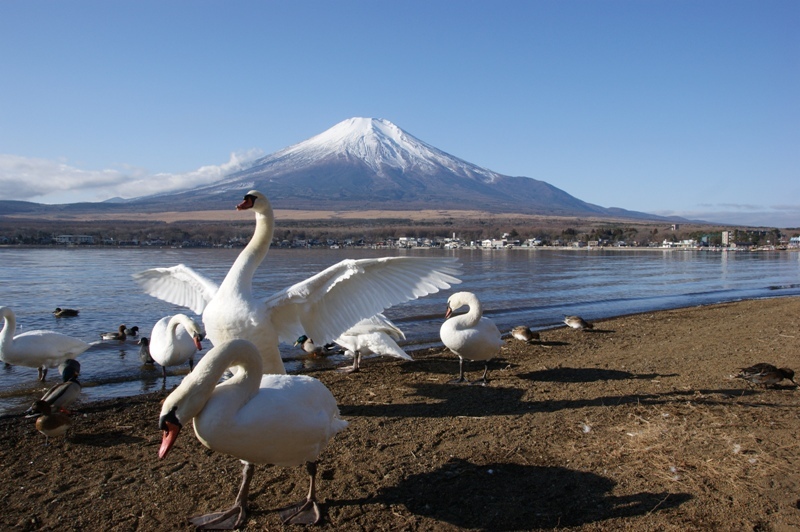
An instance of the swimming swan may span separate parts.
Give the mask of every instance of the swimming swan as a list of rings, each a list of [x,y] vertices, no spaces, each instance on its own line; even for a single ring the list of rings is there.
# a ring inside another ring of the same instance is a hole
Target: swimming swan
[[[0,315],[4,320],[4,325],[0,335],[0,359],[7,364],[38,368],[38,377],[41,382],[45,380],[48,368],[56,367],[67,359],[73,359],[88,349],[90,345],[82,340],[52,331],[42,330],[32,330],[14,336],[16,329],[16,316],[10,307],[0,307]]]
[[[381,313],[370,318],[362,320],[334,341],[354,356],[354,361],[352,366],[343,370],[347,372],[358,372],[360,368],[360,357],[372,354],[387,355],[406,360],[414,360],[396,342],[396,340],[405,339],[405,334]]]
[[[175,314],[177,315],[162,317],[154,326],[148,341],[149,353],[153,360],[162,366],[163,379],[166,379],[166,367],[182,365],[188,360],[190,365],[190,370],[193,369],[193,358],[196,352],[202,350],[202,341],[204,334],[201,327],[192,319],[184,314]]]
[[[164,401],[159,424],[163,434],[159,457],[164,458],[174,444],[181,428],[192,419],[197,438],[209,449],[239,458],[244,463],[243,480],[234,506],[228,510],[192,518],[192,523],[199,527],[216,528],[237,528],[245,524],[247,498],[255,464],[271,464],[281,466],[307,465],[310,478],[310,490],[305,500],[282,511],[281,516],[285,524],[316,524],[321,516],[315,497],[316,461],[332,437],[347,426],[347,422],[339,417],[339,409],[331,392],[318,380],[304,375],[262,375],[261,360],[256,347],[246,340],[233,340],[214,347],[199,361],[197,366]],[[240,368],[232,378],[217,384],[224,372],[233,365]]]
[[[455,276],[461,272],[456,258],[407,257],[389,257],[354,260],[346,259],[305,280],[278,292],[265,300],[258,301],[253,295],[252,282],[255,271],[265,258],[272,240],[274,219],[270,203],[262,193],[252,190],[245,195],[237,210],[254,210],[256,225],[252,239],[239,255],[220,286],[183,264],[167,268],[154,268],[132,275],[146,293],[170,303],[188,308],[202,317],[208,339],[215,345],[241,337],[253,342],[261,353],[264,374],[284,374],[285,370],[278,348],[279,340],[290,344],[303,334],[314,338],[321,346],[332,341],[360,320],[382,312],[390,306],[438,292],[460,282]]]
[[[475,294],[468,292],[458,292],[450,296],[445,316],[445,320],[440,329],[440,336],[445,346],[459,357],[459,377],[451,382],[461,383],[467,381],[464,377],[463,364],[464,360],[485,360],[485,368],[482,378],[474,382],[483,384],[487,384],[488,363],[499,351],[502,341],[500,332],[494,322],[482,316],[482,306]],[[470,306],[467,313],[451,317],[453,311],[466,305]]]

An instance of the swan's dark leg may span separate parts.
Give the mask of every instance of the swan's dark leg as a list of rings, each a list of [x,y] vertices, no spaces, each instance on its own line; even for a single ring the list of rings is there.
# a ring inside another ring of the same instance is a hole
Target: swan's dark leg
[[[223,529],[227,530],[239,528],[245,524],[246,518],[246,508],[249,491],[249,487],[254,471],[254,465],[248,462],[243,462],[244,466],[243,471],[243,479],[234,505],[230,509],[205,515],[191,517],[189,521],[199,529],[208,529],[212,530]]]
[[[44,382],[46,377],[48,368],[44,365],[43,365],[38,368],[38,380],[42,382]]]
[[[343,373],[352,373],[359,372],[360,368],[360,355],[357,351],[354,355],[354,361],[352,366],[340,369]]]
[[[488,384],[488,380],[487,378],[488,372],[489,360],[485,360],[485,367],[483,375],[481,378],[470,383],[471,384],[477,384],[482,385],[484,386]]]
[[[467,381],[464,376],[464,372],[463,367],[464,359],[460,357],[459,358],[459,377],[448,382],[451,383],[462,383],[467,382]]]
[[[308,494],[305,500],[280,510],[279,513],[282,520],[283,524],[293,524],[316,525],[321,519],[321,512],[316,501],[316,485],[317,462],[308,462],[306,465],[310,480],[310,485]]]

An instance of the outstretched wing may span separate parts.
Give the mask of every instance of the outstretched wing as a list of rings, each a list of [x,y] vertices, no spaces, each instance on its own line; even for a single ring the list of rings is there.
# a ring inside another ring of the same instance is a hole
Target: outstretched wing
[[[187,308],[200,315],[219,288],[216,283],[186,265],[180,264],[167,268],[155,268],[143,271],[132,275],[133,279],[144,289],[145,293],[167,302]]]
[[[281,341],[292,343],[299,335],[306,334],[321,345],[330,342],[361,320],[375,315],[394,305],[431,294],[462,282],[454,276],[461,274],[460,263],[454,258],[410,257],[386,257],[372,259],[344,260],[307,279],[271,296],[266,302],[272,321]]]

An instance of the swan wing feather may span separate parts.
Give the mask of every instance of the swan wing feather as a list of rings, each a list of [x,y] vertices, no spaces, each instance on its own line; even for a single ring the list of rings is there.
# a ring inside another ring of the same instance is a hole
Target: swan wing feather
[[[175,266],[163,268],[154,268],[133,274],[133,278],[144,290],[147,294],[172,304],[178,305],[192,310],[196,314],[201,315],[206,306],[217,291],[218,285],[213,281],[184,264],[180,264]]]
[[[266,304],[271,313],[271,319],[281,341],[292,343],[299,335],[306,334],[320,344],[331,342],[352,326],[361,320],[375,315],[394,305],[431,294],[461,282],[456,276],[461,273],[460,263],[454,258],[402,257],[384,257],[365,259],[346,259],[301,282],[279,292],[267,299]]]

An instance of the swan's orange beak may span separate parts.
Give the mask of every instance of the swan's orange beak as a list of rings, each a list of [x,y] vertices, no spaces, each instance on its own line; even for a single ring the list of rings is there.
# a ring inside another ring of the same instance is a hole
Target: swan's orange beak
[[[452,314],[452,310],[448,305],[445,315],[445,320],[449,318]]]
[[[158,455],[160,459],[164,458],[173,446],[181,429],[181,426],[168,421],[162,423],[163,434],[162,432],[162,441]]]
[[[238,211],[253,208],[255,200],[255,196],[249,195],[245,195],[244,199],[241,203],[237,205],[236,210]]]
[[[199,335],[194,335],[193,338],[196,347],[198,351],[199,351],[203,349],[202,343],[201,345],[202,337]]]

